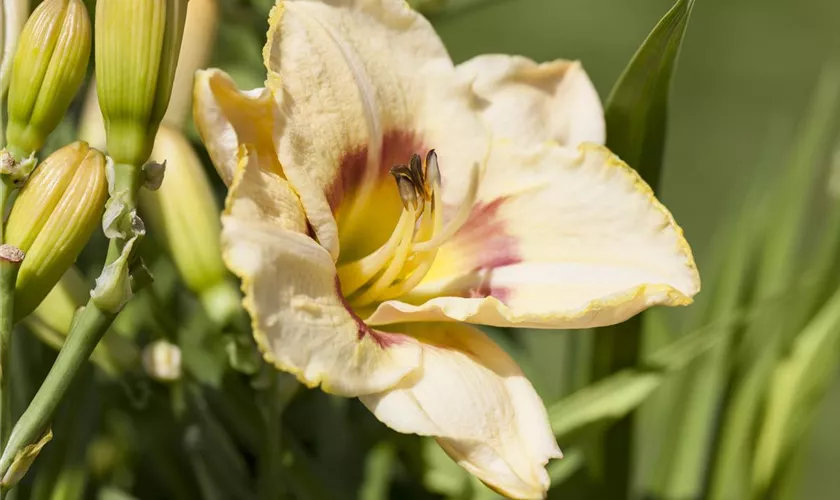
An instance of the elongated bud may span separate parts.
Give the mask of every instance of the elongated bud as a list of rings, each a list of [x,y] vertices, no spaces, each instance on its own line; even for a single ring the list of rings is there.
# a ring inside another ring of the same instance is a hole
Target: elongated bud
[[[76,142],[57,151],[43,161],[21,191],[10,213],[6,229],[6,241],[27,253],[19,272],[16,285],[15,316],[18,320],[29,314],[44,298],[72,264],[99,224],[107,197],[106,160],[104,155],[83,142]]]
[[[109,154],[116,163],[137,166],[145,163],[151,153],[156,133],[168,105],[184,28],[187,0],[109,0],[97,2],[96,14],[95,45],[97,92],[104,120]]]
[[[194,77],[196,71],[205,68],[208,64],[213,47],[218,23],[218,10],[217,0],[190,0],[187,10],[184,34],[183,38],[189,42],[182,44],[169,106],[163,119],[163,123],[174,128],[182,128],[191,112]]]
[[[0,26],[2,26],[2,36],[0,36],[0,43],[2,43],[2,60],[0,63],[0,96],[4,96],[8,90],[11,70],[18,38],[29,14],[29,0],[3,0],[0,4]]]
[[[237,293],[228,293],[227,272],[221,258],[219,208],[214,197],[210,183],[200,160],[183,133],[165,125],[160,127],[152,156],[153,161],[166,162],[166,171],[163,182],[157,191],[142,190],[140,200],[142,213],[153,234],[160,238],[187,286],[202,298],[213,313],[226,309],[225,303],[237,304],[240,300]]]
[[[7,141],[7,147],[18,162],[36,152],[65,115],[84,78],[90,53],[91,35],[90,18],[82,0],[45,0],[35,10],[26,23],[20,36],[13,63],[9,93]]]

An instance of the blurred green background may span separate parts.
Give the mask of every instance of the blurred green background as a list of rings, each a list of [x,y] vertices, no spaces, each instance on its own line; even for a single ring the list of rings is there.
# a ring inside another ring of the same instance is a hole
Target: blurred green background
[[[661,197],[684,229],[703,273],[708,264],[715,230],[738,211],[751,182],[775,175],[785,164],[786,156],[820,71],[826,62],[840,59],[839,3],[835,0],[698,0],[693,11],[674,82]],[[483,2],[466,2],[461,13],[443,17],[435,24],[456,62],[487,52],[522,54],[539,61],[559,58],[580,59],[604,100],[629,59],[661,16],[674,4],[669,0],[490,0]],[[840,488],[840,476],[835,472],[840,459],[840,382],[827,397],[811,435],[800,499],[834,499]]]

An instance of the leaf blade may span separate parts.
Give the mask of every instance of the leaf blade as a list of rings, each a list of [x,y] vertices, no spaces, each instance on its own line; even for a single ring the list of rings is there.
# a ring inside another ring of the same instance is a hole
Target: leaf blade
[[[607,98],[605,111],[608,134],[607,143],[611,150],[636,169],[646,182],[656,190],[659,183],[666,135],[667,115],[667,104],[676,63],[695,0],[679,0],[659,22],[636,53]]]

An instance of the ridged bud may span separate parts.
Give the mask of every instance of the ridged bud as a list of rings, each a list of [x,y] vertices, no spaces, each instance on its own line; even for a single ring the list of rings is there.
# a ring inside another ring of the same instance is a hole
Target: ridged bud
[[[20,268],[16,285],[15,316],[19,321],[35,309],[72,264],[100,222],[107,197],[106,157],[83,142],[76,142],[57,151],[44,160],[31,176],[21,191],[10,213],[6,227],[6,242],[24,250],[26,257]]]
[[[0,35],[0,43],[2,43],[2,60],[0,63],[0,96],[5,96],[8,89],[12,65],[18,38],[29,14],[29,0],[3,0],[0,4],[0,29],[2,29],[2,35]]]
[[[169,103],[185,22],[187,0],[110,0],[97,2],[96,11],[95,48],[97,92],[104,120],[109,154],[116,163],[138,166],[146,162],[152,150],[155,135]]]
[[[170,103],[163,119],[163,123],[174,128],[179,128],[183,127],[192,110],[192,97],[195,71],[206,68],[211,55],[217,30],[218,18],[218,9],[217,0],[190,0],[187,11],[183,38],[189,42],[182,45],[175,77]]]
[[[163,182],[157,191],[141,191],[140,206],[146,223],[163,243],[187,286],[204,300],[212,302],[213,312],[221,312],[229,297],[234,305],[240,301],[237,293],[228,293],[227,272],[221,257],[219,211],[208,177],[197,154],[182,132],[165,126],[160,127],[151,158],[158,162],[166,162],[166,171]]]
[[[84,78],[91,50],[91,24],[85,5],[81,0],[45,0],[35,10],[24,26],[19,38],[11,74],[8,107],[7,148],[18,161],[37,151],[65,115]]]

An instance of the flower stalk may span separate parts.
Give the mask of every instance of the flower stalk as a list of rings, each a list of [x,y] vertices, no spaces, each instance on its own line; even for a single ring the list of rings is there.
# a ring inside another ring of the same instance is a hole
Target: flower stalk
[[[184,24],[186,0],[138,2],[131,0],[113,0],[97,4],[96,29],[96,56],[97,90],[105,123],[109,153],[114,160],[108,169],[109,198],[103,219],[103,229],[110,242],[104,267],[87,304],[77,315],[63,347],[42,385],[14,428],[0,459],[0,477],[4,477],[24,450],[43,434],[71,383],[123,307],[135,292],[151,282],[151,277],[135,254],[135,246],[145,233],[145,227],[136,212],[138,193],[143,183],[143,166],[151,152],[157,130],[169,100]],[[145,33],[144,43],[137,43],[137,32]]]
[[[18,271],[24,255],[18,248],[5,244],[2,218],[10,196],[15,188],[10,175],[0,175],[0,448],[4,447],[11,429],[11,401],[8,376],[9,368],[9,356],[14,320],[14,307],[15,287]]]

